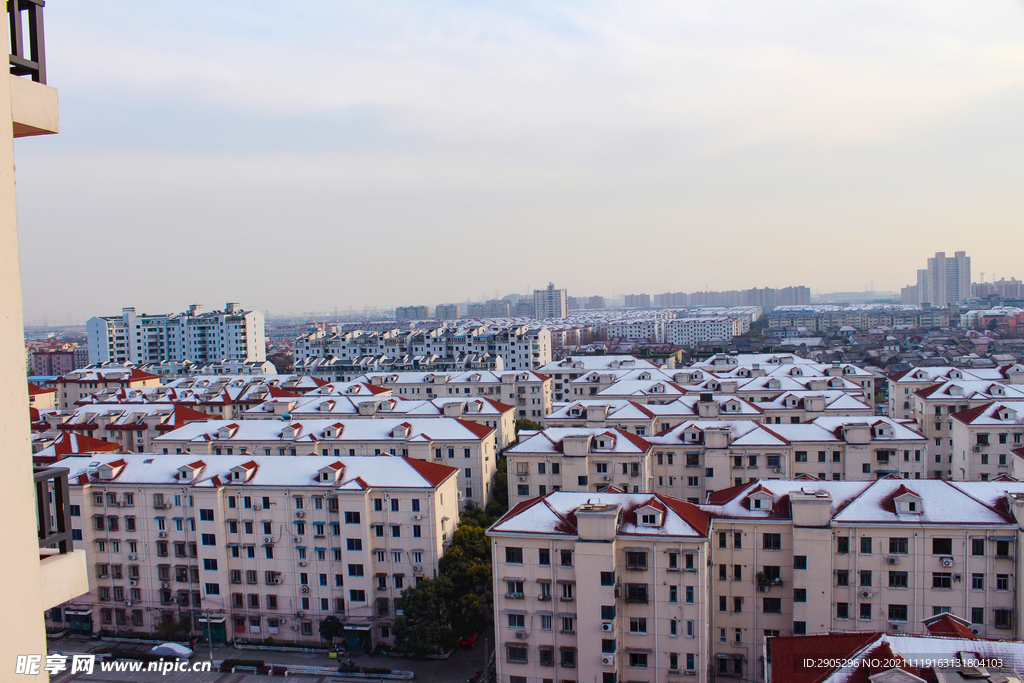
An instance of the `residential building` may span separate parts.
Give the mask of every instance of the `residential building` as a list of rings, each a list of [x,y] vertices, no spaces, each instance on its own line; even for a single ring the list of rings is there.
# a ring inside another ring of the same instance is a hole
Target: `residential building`
[[[663,496],[648,494],[556,492],[518,504],[486,532],[492,542],[497,680],[501,683],[553,680],[599,682],[688,680],[708,682],[709,564],[709,517],[696,506]]]
[[[435,307],[435,318],[439,320],[456,320],[460,318],[460,304],[440,304]]]
[[[651,297],[647,294],[629,294],[624,296],[623,306],[626,308],[651,308]]]
[[[463,505],[485,506],[493,497],[491,486],[497,458],[493,428],[455,418],[392,418],[388,419],[318,419],[279,421],[263,420],[213,420],[189,423],[154,439],[154,450],[167,454],[297,456],[366,456],[395,455],[458,467],[459,494]]]
[[[1024,468],[1014,450],[1024,448],[1024,396],[1012,401],[993,401],[959,412],[954,412],[950,417],[952,452],[951,472],[954,479],[965,481],[988,481],[1001,476],[1009,476],[1017,478],[1024,473]]]
[[[562,289],[555,289],[551,282],[546,289],[534,291],[534,315],[537,319],[556,318],[565,318],[567,314],[567,309],[566,290]]]
[[[318,625],[327,616],[338,616],[345,625],[344,642],[350,649],[368,649],[391,643],[396,601],[404,588],[435,574],[458,514],[455,468],[404,457],[283,458],[274,456],[115,455],[72,456],[60,462],[72,470],[71,509],[73,534],[88,552],[89,593],[50,611],[47,624],[87,635],[103,630],[153,635],[161,622],[185,622],[193,634],[206,633],[216,644],[272,638],[285,642],[320,644]]]
[[[36,350],[31,353],[30,360],[32,374],[36,376],[58,376],[71,372],[77,368],[75,348],[55,349]]]
[[[98,438],[117,443],[125,453],[155,453],[154,438],[192,422],[205,422],[211,419],[210,415],[182,405],[154,403],[141,404],[92,404],[79,407],[70,412],[64,411],[54,412],[44,416],[48,431],[56,434],[63,433]]]
[[[697,318],[683,318],[666,321],[664,332],[664,341],[680,346],[693,347],[703,342],[719,339],[728,342],[735,336],[741,334],[741,322],[735,318],[711,317],[699,317]]]
[[[57,388],[57,408],[64,410],[73,410],[79,401],[98,391],[107,390],[119,391],[133,389],[154,388],[160,386],[160,378],[156,376],[131,367],[89,367],[74,371],[58,378],[51,383]]]
[[[425,320],[431,318],[431,311],[429,306],[420,305],[414,306],[396,307],[395,312],[396,321],[400,323],[411,321]]]
[[[43,612],[87,591],[86,557],[80,546],[76,549],[68,527],[67,471],[60,468],[32,469],[30,431],[25,415],[29,400],[26,366],[16,199],[14,138],[57,133],[59,115],[57,89],[48,86],[43,37],[43,3],[25,3],[7,4],[12,39],[9,48],[10,76],[0,80],[0,110],[0,167],[4,168],[0,191],[0,315],[5,324],[0,325],[0,416],[4,425],[3,465],[7,483],[0,504],[0,515],[4,521],[3,560],[0,564],[0,583],[4,588],[4,619],[0,629],[0,672],[27,681],[48,681],[45,657],[48,651]],[[19,655],[36,655],[42,659],[37,670],[25,676],[16,674]],[[36,490],[47,494],[36,498]]]
[[[570,356],[560,360],[549,363],[540,367],[538,371],[553,379],[553,396],[555,401],[567,401],[573,398],[570,391],[569,383],[585,374],[594,371],[613,370],[659,370],[660,366],[648,360],[635,358],[631,356]]]
[[[706,394],[688,394],[666,404],[641,403],[630,400],[583,399],[556,405],[552,412],[544,420],[545,427],[582,427],[603,428],[614,427],[643,436],[651,436],[693,419],[746,419],[760,421],[764,419],[763,411],[757,406],[745,400],[730,396]]]
[[[245,311],[236,303],[227,303],[222,311],[204,313],[201,305],[193,304],[184,313],[151,315],[137,313],[134,307],[124,308],[121,316],[95,317],[86,322],[90,363],[157,363],[168,360],[175,361],[187,360],[202,364],[224,360],[266,361],[266,345],[263,314],[257,310]]]
[[[360,379],[373,386],[389,389],[394,396],[406,399],[423,399],[430,400],[443,397],[486,397],[516,407],[516,418],[525,418],[538,421],[550,412],[552,404],[552,383],[549,377],[533,371],[503,372],[482,372],[404,372],[368,374]]]
[[[948,257],[942,252],[937,252],[934,258],[929,258],[927,268],[917,271],[917,291],[919,304],[929,304],[935,307],[946,307],[952,304],[959,304],[971,298],[971,261],[964,251],[957,251],[953,257]]]

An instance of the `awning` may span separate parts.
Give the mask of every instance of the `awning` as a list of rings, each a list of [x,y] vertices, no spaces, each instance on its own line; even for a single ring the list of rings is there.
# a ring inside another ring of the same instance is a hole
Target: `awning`
[[[1012,536],[989,536],[987,540],[996,541],[1007,541],[1012,542],[1016,539]]]
[[[212,617],[199,617],[198,622],[201,623],[223,623],[226,621],[226,617],[222,616],[216,616]]]
[[[361,624],[344,624],[344,630],[351,631],[369,631],[372,627],[368,624],[365,625]]]
[[[65,615],[74,616],[88,616],[92,614],[93,610],[92,608],[84,608],[76,609],[68,608],[64,610]]]

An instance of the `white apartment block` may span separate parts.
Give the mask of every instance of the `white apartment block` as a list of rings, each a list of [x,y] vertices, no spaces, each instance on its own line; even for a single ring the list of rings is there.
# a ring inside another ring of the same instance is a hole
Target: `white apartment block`
[[[992,368],[959,368],[946,366],[940,367],[918,367],[907,371],[896,373],[887,377],[889,401],[888,408],[890,417],[901,419],[915,418],[913,401],[914,395],[918,390],[949,381],[972,380],[988,380],[1008,384],[1024,384],[1024,364],[1007,364]]]
[[[550,412],[552,404],[552,382],[549,377],[534,371],[470,371],[466,372],[412,372],[370,373],[358,379],[374,386],[390,390],[392,395],[400,398],[416,400],[421,399],[432,400],[445,397],[486,397],[513,406],[516,410],[516,418],[527,418],[538,422]]]
[[[153,634],[160,621],[187,621],[195,632],[206,632],[208,623],[215,642],[275,640],[319,645],[318,622],[330,615],[343,619],[348,647],[358,648],[391,642],[396,598],[422,577],[433,577],[458,516],[455,468],[399,457],[282,458],[253,455],[197,458],[191,455],[92,455],[65,459],[60,464],[71,469],[70,504],[75,541],[87,550],[89,593],[48,612],[48,626],[70,626],[77,634],[111,630]]]
[[[316,395],[312,396],[273,398],[242,413],[243,419],[289,419],[293,420],[324,419],[436,418],[441,417],[456,418],[493,428],[495,441],[498,451],[515,440],[515,410],[512,406],[484,397],[450,398],[427,400],[410,400],[393,397],[378,397],[370,395]]]
[[[720,677],[764,681],[764,637],[845,632],[928,633],[924,620],[947,611],[967,622],[981,637],[1020,638],[1019,602],[1021,575],[1018,568],[1024,501],[1019,483],[952,483],[934,480],[905,481],[886,478],[871,482],[827,482],[785,481],[756,482],[716,493],[703,509],[711,515],[711,658]]]
[[[913,394],[914,416],[922,433],[929,439],[930,465],[933,477],[948,476],[957,478],[958,474],[953,471],[953,433],[954,421],[951,415],[995,401],[1024,401],[1024,386],[1005,384],[989,380],[966,380],[950,380],[918,390]]]
[[[571,356],[564,359],[552,362],[539,368],[539,372],[553,379],[553,396],[555,401],[567,401],[576,398],[571,394],[570,383],[587,373],[594,371],[660,370],[661,366],[644,359],[640,359],[629,356]]]
[[[187,360],[202,364],[226,360],[266,362],[266,345],[263,314],[258,311],[244,311],[235,303],[226,303],[224,310],[203,313],[203,306],[193,305],[184,313],[154,315],[136,314],[135,308],[124,308],[121,316],[91,318],[87,323],[87,331],[90,362],[95,364],[104,362],[137,364]]]
[[[447,358],[476,357],[497,357],[501,359],[501,369],[518,370],[531,370],[551,362],[552,341],[550,330],[525,325],[495,326],[480,325],[469,327],[453,327],[441,326],[428,330],[392,330],[381,332],[357,330],[346,332],[331,332],[316,330],[302,335],[295,340],[294,357],[297,366],[306,363],[311,359],[336,359],[353,363],[369,358],[431,357]]]
[[[556,318],[565,318],[568,312],[566,290],[562,289],[555,289],[552,283],[549,283],[548,288],[541,290],[534,290],[534,314],[537,319]]]
[[[805,477],[816,480],[872,480],[889,475],[917,480],[927,477],[927,442],[920,432],[895,420],[873,417],[820,417],[809,423],[768,426],[753,420],[689,420],[667,431],[644,437],[613,427],[560,427],[533,433],[520,433],[520,443],[507,450],[510,505],[553,491],[602,491],[610,487],[633,493],[654,492],[694,502],[703,502],[708,494],[751,481]]]
[[[564,404],[556,404],[555,409],[544,420],[545,427],[564,427],[617,428],[642,436],[650,436],[669,429],[681,423],[695,419],[746,419],[762,421],[764,416],[759,407],[747,401],[734,397],[707,394],[695,395],[690,394],[666,404],[644,404],[629,400],[615,400],[583,399]]]
[[[646,340],[659,343],[666,341],[666,326],[675,321],[667,321],[660,319],[647,318],[643,319],[629,319],[608,323],[607,332],[609,338]]]
[[[159,436],[192,422],[204,422],[211,419],[209,415],[185,406],[166,403],[148,403],[144,404],[97,404],[81,406],[70,412],[60,411],[44,415],[47,431],[54,434],[64,433],[96,438],[118,444],[127,453],[153,453],[155,448],[154,439]]]
[[[134,368],[118,367],[101,367],[76,370],[58,378],[54,383],[57,389],[56,408],[64,410],[73,410],[80,401],[85,400],[96,392],[117,392],[151,388],[160,386],[160,378],[156,376]]]
[[[738,318],[704,317],[700,318],[682,318],[665,322],[664,342],[681,346],[692,347],[704,342],[714,339],[720,339],[727,343],[735,336],[742,334],[742,324]]]
[[[459,493],[462,504],[483,507],[494,497],[491,488],[497,457],[493,428],[455,418],[392,418],[388,419],[321,419],[280,421],[268,420],[211,420],[207,422],[193,422],[154,439],[154,448],[166,454],[191,454],[195,456],[224,455],[298,456],[367,456],[396,455],[458,468]]]
[[[1008,476],[1018,479],[1024,475],[1024,460],[1020,460],[1024,447],[1024,399],[1013,401],[995,401],[952,414],[950,422],[953,455],[951,467],[954,480],[971,481],[989,481],[1001,476]]]
[[[610,683],[621,681],[708,681],[708,642],[709,604],[708,547],[709,517],[696,506],[658,495],[613,493],[586,494],[553,493],[516,506],[487,532],[493,543],[494,604],[497,672],[499,683],[528,683],[559,680]]]
[[[944,252],[937,252],[934,258],[929,258],[927,268],[917,270],[917,292],[919,304],[929,304],[936,307],[946,307],[952,304],[959,304],[971,297],[971,260],[964,251],[959,251],[952,257],[946,257]]]

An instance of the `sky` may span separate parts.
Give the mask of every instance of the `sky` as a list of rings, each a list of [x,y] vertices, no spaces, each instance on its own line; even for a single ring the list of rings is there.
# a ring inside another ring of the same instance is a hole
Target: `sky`
[[[60,135],[16,141],[21,261],[27,324],[79,322],[133,305],[141,312],[174,312],[199,302],[209,310],[231,300],[272,314],[461,301],[545,287],[549,281],[579,296],[807,285],[814,291],[896,290],[912,282],[934,252],[968,251],[976,280],[1024,274],[1024,2],[938,0],[611,2],[431,2],[77,2],[53,0],[45,8],[48,83],[60,90]]]

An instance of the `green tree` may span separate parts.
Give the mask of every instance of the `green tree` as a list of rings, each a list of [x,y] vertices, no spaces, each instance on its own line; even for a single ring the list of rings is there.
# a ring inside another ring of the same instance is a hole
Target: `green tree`
[[[543,430],[543,426],[526,418],[520,418],[515,421],[515,425],[516,433],[523,430],[534,431]]]
[[[161,637],[169,641],[180,641],[185,639],[191,632],[191,624],[187,621],[183,619],[179,621],[172,620],[162,621],[157,625],[156,630],[157,634]]]
[[[495,472],[492,479],[492,491],[495,499],[506,511],[508,508],[509,501],[508,490],[507,458],[501,457],[497,460]]]
[[[320,622],[319,629],[320,638],[329,642],[333,643],[334,639],[343,636],[344,626],[340,619],[336,616],[331,616],[327,617]]]
[[[439,575],[450,580],[457,595],[475,594],[486,600],[489,596],[489,590],[491,586],[492,574],[490,543],[483,528],[470,525],[461,525],[453,535],[452,542],[444,556],[440,559],[438,567]]]
[[[405,589],[396,603],[396,608],[403,611],[403,615],[397,618],[394,625],[395,642],[397,649],[420,656],[449,649],[455,644],[456,637],[452,628],[452,603],[455,594],[451,579],[442,576],[435,579],[423,579],[419,584]]]

